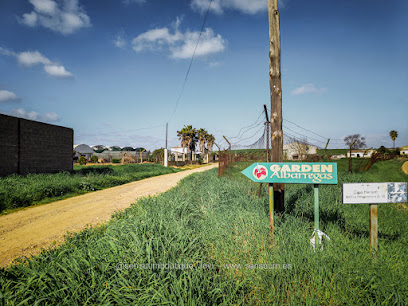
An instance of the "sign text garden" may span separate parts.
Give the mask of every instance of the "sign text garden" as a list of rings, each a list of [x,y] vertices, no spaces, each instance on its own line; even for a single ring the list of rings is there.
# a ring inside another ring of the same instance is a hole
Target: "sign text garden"
[[[270,222],[271,228],[273,231],[273,183],[282,183],[289,184],[293,183],[308,184],[314,184],[315,214],[315,246],[318,242],[319,220],[319,208],[318,185],[321,184],[338,184],[337,171],[337,163],[316,163],[294,162],[275,162],[261,163],[255,163],[242,171],[242,173],[254,182],[263,183],[269,183]]]

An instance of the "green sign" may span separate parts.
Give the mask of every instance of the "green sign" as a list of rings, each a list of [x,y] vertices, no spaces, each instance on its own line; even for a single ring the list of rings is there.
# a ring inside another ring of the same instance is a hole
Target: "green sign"
[[[241,173],[243,174],[253,181],[261,183],[288,183],[317,184],[338,184],[337,173],[337,163],[331,163],[327,162],[319,163],[291,162],[273,163],[264,163],[255,163],[245,169]]]

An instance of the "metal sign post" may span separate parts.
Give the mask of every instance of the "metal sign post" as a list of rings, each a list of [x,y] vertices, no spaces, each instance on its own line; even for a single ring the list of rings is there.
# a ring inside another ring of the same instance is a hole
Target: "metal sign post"
[[[314,184],[314,208],[315,212],[314,216],[315,226],[315,246],[319,245],[318,244],[318,240],[319,222],[319,197],[318,184]]]
[[[318,184],[337,184],[338,180],[337,175],[337,163],[314,163],[292,162],[288,163],[280,162],[271,162],[267,163],[255,163],[240,172],[253,181],[260,183],[269,183],[269,202],[271,230],[273,230],[274,224],[274,217],[273,213],[274,209],[273,188],[273,183],[283,183],[287,184],[294,183],[313,184],[314,186],[315,223],[315,243],[318,243],[319,219],[319,203]]]
[[[269,205],[270,223],[271,232],[273,235],[274,219],[274,200],[273,187],[273,183],[269,183],[268,185],[269,189]]]

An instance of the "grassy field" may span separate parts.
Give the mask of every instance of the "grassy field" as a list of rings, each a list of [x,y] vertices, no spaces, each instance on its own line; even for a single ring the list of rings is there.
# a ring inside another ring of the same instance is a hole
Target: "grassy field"
[[[13,175],[6,177],[0,179],[0,213],[6,213],[22,207],[46,203],[86,193],[92,191],[99,190],[154,176],[181,171],[180,169],[166,168],[157,164],[128,164],[114,166],[110,165],[106,166],[83,166],[75,165],[73,173],[64,172],[53,174],[31,174],[23,176],[19,175]]]
[[[368,205],[342,205],[341,200],[341,182],[408,181],[408,176],[401,172],[401,161],[394,160],[376,163],[368,173],[347,173],[348,164],[345,160],[339,162],[339,185],[320,187],[320,215],[321,229],[332,239],[324,244],[324,249],[314,252],[309,243],[313,228],[313,188],[308,185],[285,185],[285,213],[276,215],[274,238],[270,236],[268,214],[268,201],[265,188],[260,199],[256,196],[258,185],[249,181],[239,172],[251,163],[240,163],[233,166],[230,180],[226,177],[217,179],[217,169],[189,176],[175,188],[159,196],[142,199],[105,225],[70,236],[65,245],[30,259],[23,259],[18,263],[0,271],[0,289],[3,301],[12,304],[70,305],[117,304],[132,304],[136,305],[157,304],[184,305],[235,304],[336,304],[395,304],[406,305],[408,301],[408,213],[405,205],[379,204],[379,248],[377,258],[373,258],[369,250],[368,231]]]

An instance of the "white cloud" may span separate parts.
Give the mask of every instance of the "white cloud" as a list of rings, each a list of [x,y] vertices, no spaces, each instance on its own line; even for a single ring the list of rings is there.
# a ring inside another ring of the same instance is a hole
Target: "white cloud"
[[[179,30],[179,26],[181,22],[179,17],[175,23],[173,31],[166,27],[153,29],[141,34],[134,38],[132,42],[133,48],[136,52],[147,50],[157,51],[166,48],[170,51],[170,56],[173,58],[177,58],[184,59],[189,58],[193,55],[199,36],[199,32],[192,32],[188,30],[184,33]],[[204,56],[221,52],[225,49],[227,42],[220,34],[215,35],[214,31],[210,28],[206,28],[203,32],[196,50],[195,56]]]
[[[43,114],[42,117],[44,121],[52,122],[56,122],[60,120],[60,119],[59,115],[53,112],[47,112]]]
[[[28,0],[33,6],[33,10],[29,13],[23,14],[23,16],[19,19],[21,23],[31,27],[42,26],[56,32],[64,34],[70,34],[82,28],[91,26],[90,19],[83,8],[79,5],[78,0]]]
[[[226,10],[237,10],[244,13],[249,14],[255,14],[267,11],[268,4],[268,0],[213,0],[211,4],[210,10],[217,14],[222,14]],[[201,12],[206,12],[209,6],[210,0],[192,0],[190,5],[193,10]],[[285,3],[289,0],[278,0],[279,6],[281,8],[285,7]]]
[[[59,78],[68,78],[73,77],[72,73],[68,72],[65,67],[58,63],[52,61],[37,51],[26,51],[19,53],[5,49],[0,47],[0,53],[7,56],[11,56],[16,58],[19,64],[25,67],[31,67],[39,65],[43,65],[44,70],[49,76]]]
[[[51,64],[51,61],[47,58],[43,56],[40,52],[36,51],[30,52],[32,51],[25,51],[27,52],[22,52],[18,54],[17,55],[17,59],[19,63],[20,64],[24,66],[30,67],[33,66],[40,64],[47,65]]]
[[[74,76],[70,73],[71,72],[66,71],[64,67],[60,65],[54,64],[50,65],[45,65],[44,68],[45,72],[51,76],[61,78],[69,78]]]
[[[18,101],[19,99],[15,93],[5,90],[0,90],[0,103],[3,102],[14,101]]]
[[[214,61],[216,62],[211,62],[209,63],[209,67],[212,68],[217,67],[221,65],[221,62]]]
[[[211,11],[218,14],[222,14],[226,10],[238,10],[244,13],[251,14],[255,14],[267,10],[267,0],[249,0],[251,1],[245,0],[213,0],[211,7]],[[208,9],[209,0],[192,0],[191,5],[192,8],[197,11],[204,12]]]
[[[22,108],[16,108],[18,109],[14,109],[11,111],[11,115],[22,118],[39,121],[54,122],[59,121],[60,119],[59,115],[53,112],[47,112],[43,114],[33,111],[28,111]]]
[[[115,39],[114,42],[113,42],[116,47],[121,48],[125,48],[127,44],[126,40],[124,38],[121,34],[118,34]]]
[[[301,86],[295,89],[291,92],[293,95],[312,94],[321,94],[327,92],[328,89],[326,88],[316,88],[314,84],[309,83]]]

